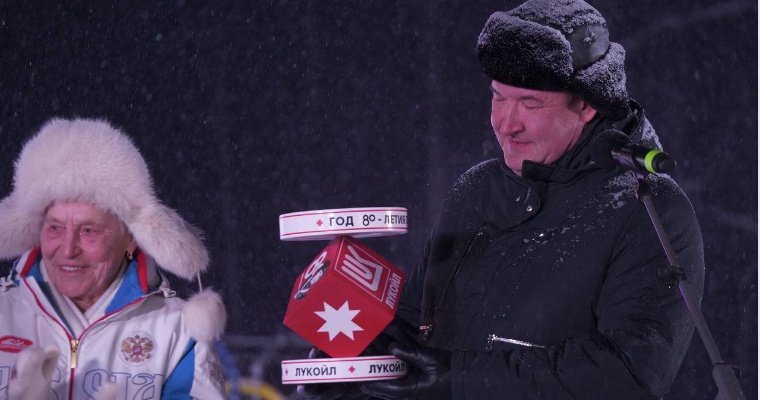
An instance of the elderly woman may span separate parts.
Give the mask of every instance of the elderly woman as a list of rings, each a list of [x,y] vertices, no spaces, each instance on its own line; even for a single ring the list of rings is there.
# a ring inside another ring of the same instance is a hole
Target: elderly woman
[[[222,375],[211,343],[221,334],[226,317],[220,297],[211,291],[200,292],[187,301],[177,298],[163,274],[164,270],[189,281],[200,274],[208,265],[208,254],[197,231],[155,197],[146,163],[130,139],[104,121],[52,119],[25,145],[15,165],[13,192],[0,203],[0,259],[18,258],[8,278],[0,278],[0,399],[84,399],[131,398],[150,399],[176,398],[223,399]]]

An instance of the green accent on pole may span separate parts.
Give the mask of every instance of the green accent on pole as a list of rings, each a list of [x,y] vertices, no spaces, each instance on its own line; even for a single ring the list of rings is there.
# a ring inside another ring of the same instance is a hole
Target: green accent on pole
[[[656,149],[653,149],[648,152],[645,156],[644,161],[644,165],[647,171],[651,173],[656,173],[652,164],[653,161],[656,156],[662,152]]]

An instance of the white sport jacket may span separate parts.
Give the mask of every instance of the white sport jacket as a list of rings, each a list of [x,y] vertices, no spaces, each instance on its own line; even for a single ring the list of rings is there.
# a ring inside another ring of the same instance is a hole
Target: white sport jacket
[[[107,307],[105,315],[84,329],[78,337],[74,336],[50,299],[48,283],[42,280],[39,249],[33,249],[18,259],[8,278],[0,278],[0,399],[6,400],[14,364],[20,351],[27,346],[45,347],[54,343],[61,350],[58,364],[53,374],[49,398],[59,400],[97,399],[106,382],[111,381],[118,389],[117,399],[223,399],[223,376],[211,343],[197,340],[189,335],[181,310],[184,300],[177,298],[150,258],[138,251],[134,260],[130,262],[113,299]]]

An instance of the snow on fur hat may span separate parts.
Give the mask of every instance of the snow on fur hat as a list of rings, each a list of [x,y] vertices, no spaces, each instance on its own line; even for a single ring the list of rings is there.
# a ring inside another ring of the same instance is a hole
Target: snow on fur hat
[[[39,245],[39,235],[45,209],[56,200],[89,202],[102,210],[115,214],[128,228],[140,249],[152,257],[161,268],[190,281],[197,273],[206,270],[209,258],[199,231],[185,221],[173,210],[163,205],[155,196],[151,178],[145,161],[129,137],[103,120],[73,119],[52,119],[32,138],[25,144],[15,164],[14,185],[12,193],[0,202],[0,259],[14,258],[31,248]]]
[[[597,10],[582,0],[530,0],[507,12],[496,12],[490,16],[478,38],[476,49],[483,70],[492,79],[508,85],[538,90],[567,91],[580,96],[602,114],[619,120],[628,113],[628,97],[624,67],[625,51],[621,45],[610,41],[605,19]]]

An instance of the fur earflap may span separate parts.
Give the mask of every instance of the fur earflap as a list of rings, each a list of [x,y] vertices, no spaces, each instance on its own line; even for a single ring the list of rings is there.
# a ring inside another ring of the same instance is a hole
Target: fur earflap
[[[156,260],[162,269],[189,280],[207,267],[209,259],[199,231],[187,223],[173,210],[165,206],[156,198],[147,165],[129,137],[103,120],[76,119],[72,120],[54,119],[44,125],[38,133],[25,144],[15,164],[14,185],[13,192],[0,202],[0,259],[14,258],[38,244],[42,218],[46,208],[55,201],[86,201],[104,211],[111,212],[124,222],[140,248]]]
[[[629,104],[624,67],[625,52],[619,44],[610,42],[605,19],[597,10],[582,0],[529,0],[508,12],[496,12],[490,16],[478,38],[476,49],[483,71],[492,79],[508,85],[538,90],[565,91],[578,95],[604,115],[618,119],[628,114]]]
[[[224,331],[227,318],[226,311],[221,296],[212,290],[207,289],[195,294],[183,304],[182,311],[188,331],[195,340],[210,342],[219,338]]]

